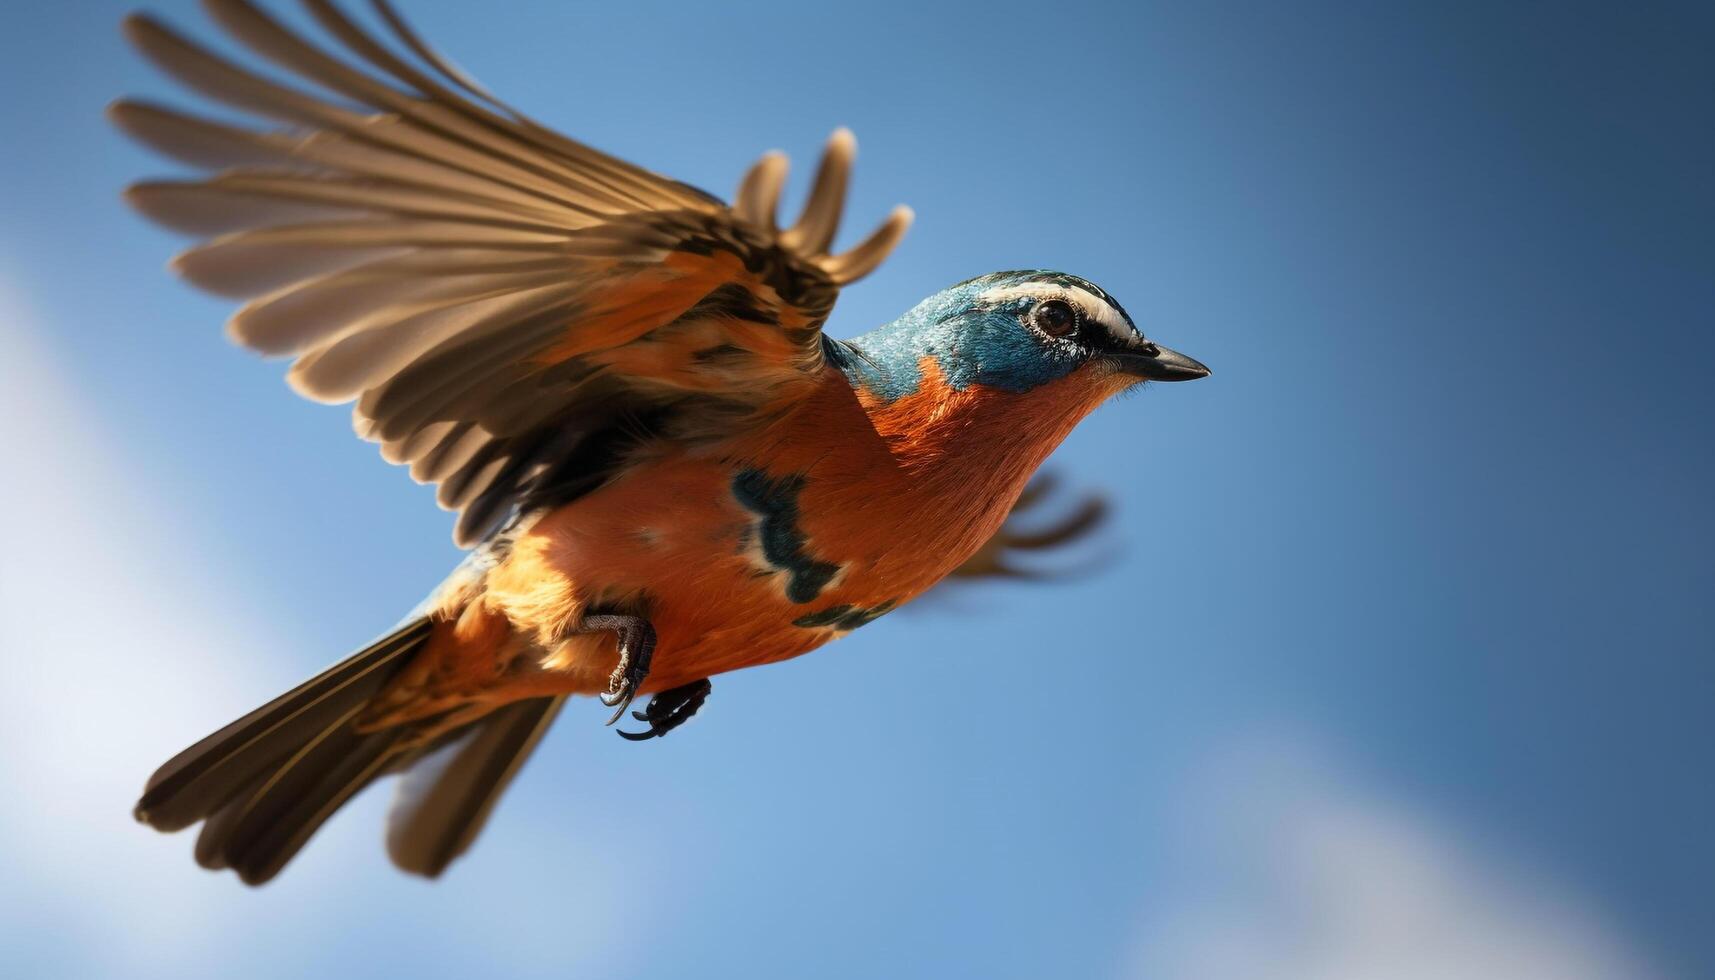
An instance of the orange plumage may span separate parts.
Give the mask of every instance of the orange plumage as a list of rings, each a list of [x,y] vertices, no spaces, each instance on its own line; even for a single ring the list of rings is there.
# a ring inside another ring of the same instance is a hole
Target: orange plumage
[[[713,675],[799,656],[833,639],[840,631],[794,626],[804,615],[840,606],[864,609],[899,606],[937,584],[999,529],[1033,471],[1080,419],[1119,387],[1109,375],[1083,371],[1025,393],[947,387],[934,361],[925,361],[923,387],[894,403],[861,396],[831,367],[816,392],[771,426],[737,435],[694,455],[671,455],[635,463],[609,485],[543,516],[514,540],[509,555],[478,583],[461,583],[435,603],[436,632],[421,660],[388,691],[366,723],[382,727],[445,713],[447,719],[421,736],[469,722],[489,708],[531,696],[598,693],[607,689],[618,655],[612,635],[567,635],[587,608],[644,597],[661,644],[642,694],[665,690]],[[780,574],[745,546],[759,518],[735,501],[730,487],[739,470],[803,474],[802,529],[818,557],[843,571],[809,606],[793,602],[784,595]]]
[[[1086,279],[1045,271],[995,273],[948,288],[872,334],[839,342],[821,331],[841,287],[869,273],[898,241],[912,215],[902,208],[851,251],[831,253],[855,143],[843,130],[832,137],[801,218],[784,230],[774,220],[785,160],[771,153],[750,170],[733,205],[572,141],[498,103],[424,46],[383,3],[384,20],[418,61],[399,59],[326,0],[305,0],[312,16],[368,70],[343,63],[242,0],[209,0],[214,18],[253,53],[344,99],[326,102],[227,61],[143,16],[125,25],[138,49],[195,90],[292,128],[261,132],[122,101],[111,116],[139,140],[212,175],[135,185],[127,198],[161,224],[207,237],[174,263],[196,285],[248,300],[229,325],[235,339],[262,352],[294,357],[289,382],[318,401],[355,401],[355,427],[459,514],[454,540],[475,550],[428,602],[386,637],[170,759],[148,782],[136,815],[162,831],[203,823],[196,858],[255,884],[272,878],[343,801],[386,773],[406,772],[387,846],[401,868],[433,876],[464,850],[567,696],[596,695],[620,710],[648,694],[636,738],[665,736],[699,709],[716,674],[799,656],[918,597],[983,548],[978,574],[1002,569],[996,535],[1037,467],[1083,417],[1113,394],[1138,383],[1204,377],[1202,365],[1146,340],[1114,299]]]

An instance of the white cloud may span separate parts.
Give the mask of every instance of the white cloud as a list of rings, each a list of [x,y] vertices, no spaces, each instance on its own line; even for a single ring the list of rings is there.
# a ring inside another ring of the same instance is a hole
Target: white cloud
[[[0,648],[5,658],[5,683],[0,685],[0,720],[8,731],[0,750],[0,779],[15,792],[1,813],[10,883],[2,902],[43,930],[73,932],[94,921],[102,924],[107,952],[121,960],[143,946],[170,945],[218,914],[221,897],[188,871],[185,843],[154,840],[127,815],[144,778],[175,746],[255,695],[239,678],[278,658],[239,625],[234,598],[220,593],[212,570],[187,568],[173,545],[177,531],[128,488],[124,456],[104,441],[72,388],[64,382],[33,328],[41,322],[0,279],[0,362],[7,365],[6,383],[0,387],[7,478],[0,482],[0,510],[7,522],[7,547],[0,559]]]
[[[276,621],[284,613],[256,608],[223,585],[221,571],[190,560],[199,529],[169,502],[141,499],[129,474],[148,464],[109,438],[41,340],[47,327],[0,274],[0,438],[6,463],[0,493],[8,540],[0,558],[0,731],[0,785],[8,790],[0,819],[0,916],[7,924],[0,971],[9,975],[160,976],[303,975],[328,943],[342,943],[355,929],[408,930],[420,936],[408,950],[372,950],[379,969],[486,948],[485,961],[502,969],[595,968],[633,938],[622,926],[644,897],[621,882],[628,869],[574,819],[516,821],[512,829],[555,843],[548,856],[531,856],[522,842],[490,839],[446,881],[432,885],[394,873],[380,853],[386,792],[369,793],[328,825],[283,878],[256,892],[229,876],[201,871],[191,860],[192,833],[164,837],[134,823],[129,812],[146,776],[172,752],[292,684],[294,659],[250,623]]]
[[[1174,880],[1184,882],[1147,911],[1132,970],[1134,976],[1159,980],[1639,980],[1655,975],[1589,907],[1568,889],[1466,840],[1444,822],[1374,791],[1299,741],[1275,739],[1223,756],[1188,793]]]

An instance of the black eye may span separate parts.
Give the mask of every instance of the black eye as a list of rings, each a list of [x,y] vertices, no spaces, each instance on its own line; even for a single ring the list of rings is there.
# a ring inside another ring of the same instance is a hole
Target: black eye
[[[1038,329],[1052,337],[1064,337],[1074,332],[1078,325],[1078,315],[1070,304],[1062,300],[1052,299],[1040,302],[1033,308],[1030,315],[1032,324]]]

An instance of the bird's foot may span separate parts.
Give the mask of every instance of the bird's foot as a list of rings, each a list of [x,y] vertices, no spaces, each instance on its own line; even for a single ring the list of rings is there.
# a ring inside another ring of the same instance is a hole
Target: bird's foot
[[[599,696],[603,704],[616,709],[606,724],[611,726],[621,718],[649,674],[656,638],[655,630],[648,620],[637,616],[604,614],[585,616],[579,624],[577,633],[614,632],[618,638],[619,661],[610,678],[608,691]]]
[[[650,724],[648,730],[640,732],[617,731],[621,737],[635,742],[663,736],[689,720],[703,705],[712,689],[712,683],[706,678],[661,692],[652,696],[644,711],[632,711],[633,718]]]

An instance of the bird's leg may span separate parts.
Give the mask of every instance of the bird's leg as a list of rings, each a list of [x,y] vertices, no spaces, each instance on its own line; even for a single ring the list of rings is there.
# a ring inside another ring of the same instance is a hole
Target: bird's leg
[[[649,723],[649,729],[642,732],[618,731],[619,735],[629,740],[640,741],[663,736],[686,722],[699,710],[712,690],[712,683],[706,678],[657,693],[652,696],[644,711],[632,711],[633,718]]]
[[[582,634],[613,631],[618,637],[619,661],[610,678],[608,691],[600,695],[602,704],[617,708],[606,724],[611,725],[618,721],[632,702],[648,674],[656,641],[656,634],[651,622],[639,616],[613,614],[585,615],[574,632]]]

